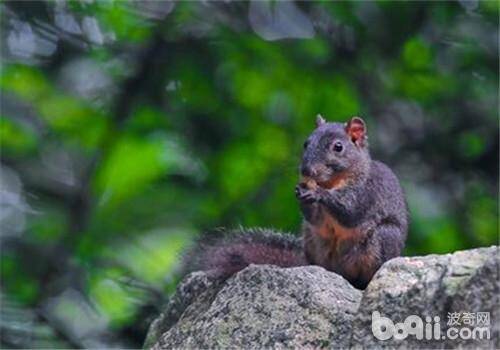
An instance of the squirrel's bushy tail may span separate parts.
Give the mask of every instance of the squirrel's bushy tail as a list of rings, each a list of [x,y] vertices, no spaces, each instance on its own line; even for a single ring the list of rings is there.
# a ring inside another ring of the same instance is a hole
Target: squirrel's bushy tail
[[[185,272],[201,270],[214,272],[222,277],[228,277],[252,264],[268,264],[283,267],[290,267],[307,265],[301,239],[288,234],[281,233],[268,229],[261,228],[243,229],[220,231],[215,239],[208,236],[202,237],[184,260],[184,268]]]

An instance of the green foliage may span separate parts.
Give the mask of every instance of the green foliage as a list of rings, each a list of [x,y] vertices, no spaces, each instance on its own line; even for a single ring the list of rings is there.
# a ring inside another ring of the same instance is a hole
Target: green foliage
[[[33,277],[31,273],[27,270],[26,266],[22,266],[18,257],[15,257],[9,254],[4,253],[0,258],[1,263],[0,268],[2,274],[2,278],[10,282],[6,287],[6,291],[11,294],[20,302],[27,305],[32,304],[37,300],[39,289],[37,282]]]
[[[51,89],[49,84],[40,70],[32,67],[20,65],[12,65],[3,69],[0,85],[4,90],[16,93],[19,97],[31,102],[44,98]]]
[[[403,59],[405,66],[413,70],[424,70],[432,67],[433,61],[432,53],[428,45],[421,39],[417,38],[413,38],[408,41],[404,44],[403,51]]]
[[[36,136],[34,132],[28,128],[6,117],[1,116],[0,119],[0,145],[4,152],[16,154],[23,154],[32,152],[36,148],[37,142]]]
[[[103,165],[96,176],[96,188],[103,198],[105,204],[108,202],[121,202],[132,196],[136,193],[143,190],[143,188],[164,174],[168,170],[169,162],[174,162],[180,156],[175,154],[173,149],[166,149],[166,140],[162,138],[156,138],[140,139],[123,135],[116,143],[111,154],[103,163]]]

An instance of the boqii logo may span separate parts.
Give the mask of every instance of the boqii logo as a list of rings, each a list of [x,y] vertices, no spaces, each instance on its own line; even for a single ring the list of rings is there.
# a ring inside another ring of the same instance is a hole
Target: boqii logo
[[[401,340],[405,339],[409,336],[413,336],[419,340],[424,339],[428,340],[451,339],[472,339],[476,340],[486,339],[490,339],[490,312],[479,312],[475,313],[465,312],[460,312],[448,313],[448,320],[446,325],[450,327],[443,331],[442,330],[439,316],[432,317],[426,316],[424,321],[420,316],[414,315],[410,315],[402,323],[394,323],[391,319],[384,317],[377,311],[372,313],[372,332],[375,337],[380,340],[387,340],[393,338],[397,340]]]

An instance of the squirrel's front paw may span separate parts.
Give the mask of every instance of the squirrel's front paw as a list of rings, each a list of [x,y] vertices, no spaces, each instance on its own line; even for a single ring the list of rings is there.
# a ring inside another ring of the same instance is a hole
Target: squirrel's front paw
[[[319,200],[319,198],[316,191],[309,189],[302,183],[296,186],[295,191],[296,196],[298,200],[304,203],[311,203],[315,202]]]

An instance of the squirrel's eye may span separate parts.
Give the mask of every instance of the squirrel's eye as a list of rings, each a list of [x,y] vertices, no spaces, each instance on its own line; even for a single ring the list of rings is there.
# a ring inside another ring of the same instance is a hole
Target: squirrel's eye
[[[303,147],[305,149],[308,147],[309,143],[308,139],[307,141],[304,142]]]
[[[337,152],[341,152],[343,150],[343,146],[341,142],[339,141],[337,141],[333,146],[334,151]]]

